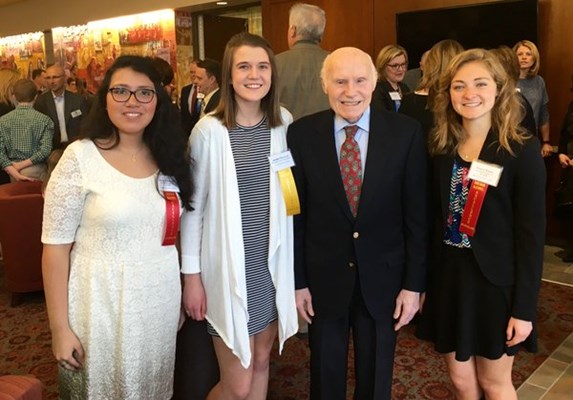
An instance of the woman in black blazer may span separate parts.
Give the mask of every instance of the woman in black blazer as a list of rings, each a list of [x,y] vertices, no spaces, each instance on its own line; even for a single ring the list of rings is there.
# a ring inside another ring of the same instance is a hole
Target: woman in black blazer
[[[411,92],[406,84],[402,83],[402,81],[408,68],[408,56],[406,51],[403,47],[396,45],[386,45],[379,53],[376,60],[376,68],[378,72],[378,81],[372,96],[372,106],[379,109],[385,109],[389,111],[398,111],[404,94]]]
[[[434,343],[437,351],[444,354],[457,398],[478,399],[484,394],[489,399],[517,399],[511,378],[513,359],[520,345],[531,351],[536,351],[535,316],[542,269],[545,226],[545,169],[540,153],[540,143],[519,125],[523,112],[515,95],[515,83],[509,79],[502,65],[489,51],[474,48],[455,57],[441,78],[435,101],[436,123],[432,138],[431,152],[435,156],[433,186],[435,193],[437,232],[433,255],[430,282],[417,335]],[[480,209],[480,193],[483,201]]]

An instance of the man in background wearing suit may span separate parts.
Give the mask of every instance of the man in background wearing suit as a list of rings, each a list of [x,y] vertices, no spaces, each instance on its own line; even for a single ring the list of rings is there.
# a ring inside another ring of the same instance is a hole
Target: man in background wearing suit
[[[200,114],[199,118],[212,111],[217,107],[220,99],[220,93],[219,89],[221,77],[221,64],[217,61],[210,59],[197,61],[197,68],[194,83],[198,91],[203,96],[199,96],[200,110]]]
[[[288,141],[295,163],[293,170],[301,206],[301,214],[295,217],[295,276],[297,309],[302,317],[309,322],[309,344],[311,352],[311,400],[346,400],[347,359],[349,335],[351,329],[354,343],[356,379],[355,399],[390,399],[394,353],[397,331],[411,320],[419,308],[419,293],[425,289],[427,233],[426,188],[426,156],[421,128],[417,122],[402,115],[373,109],[370,104],[377,77],[376,70],[369,55],[358,49],[349,47],[336,50],[326,58],[321,73],[322,84],[332,109],[302,118],[289,126]]]
[[[325,29],[326,20],[325,11],[314,5],[298,3],[292,6],[289,15],[289,26],[287,36],[289,50],[277,55],[276,62],[279,79],[279,87],[278,91],[280,103],[291,112],[295,121],[303,116],[327,109],[329,106],[328,101],[320,85],[320,71],[323,62],[328,53],[319,46]]]
[[[64,70],[60,65],[53,65],[47,68],[45,78],[46,84],[49,90],[38,96],[34,105],[35,109],[50,117],[54,123],[55,129],[53,139],[53,149],[59,148],[78,137],[80,133],[80,124],[87,111],[87,103],[83,96],[65,90],[66,78]]]
[[[199,118],[199,113],[196,109],[196,102],[197,90],[193,82],[195,78],[197,68],[197,64],[196,60],[193,60],[190,65],[190,78],[191,84],[185,86],[181,89],[180,102],[180,106],[181,120],[184,131],[189,135],[192,129]]]

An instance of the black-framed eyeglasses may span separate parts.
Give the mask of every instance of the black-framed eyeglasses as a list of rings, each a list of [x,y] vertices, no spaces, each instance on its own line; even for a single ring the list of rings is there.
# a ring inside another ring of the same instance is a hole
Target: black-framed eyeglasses
[[[408,66],[408,63],[397,63],[395,64],[387,64],[387,68],[388,67],[394,70],[403,69],[407,70]]]
[[[144,88],[133,91],[123,87],[113,87],[108,90],[112,97],[116,102],[127,102],[131,98],[132,94],[138,102],[143,103],[150,103],[156,95],[155,91],[151,89],[146,89]]]

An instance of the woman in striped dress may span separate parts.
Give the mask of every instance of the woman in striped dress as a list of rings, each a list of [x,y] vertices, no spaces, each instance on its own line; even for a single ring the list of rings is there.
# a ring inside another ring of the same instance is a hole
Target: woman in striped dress
[[[194,180],[198,188],[192,202],[194,209],[182,222],[182,272],[184,276],[184,307],[188,315],[195,320],[207,319],[209,332],[212,336],[221,374],[220,382],[209,392],[208,399],[266,399],[271,348],[278,332],[281,350],[285,340],[297,332],[297,319],[294,294],[292,224],[292,217],[288,216],[277,173],[271,170],[268,156],[286,152],[286,130],[293,117],[278,105],[274,56],[268,43],[259,36],[243,33],[234,36],[227,45],[223,59],[221,101],[214,113],[201,119],[190,136],[191,156],[196,167]]]

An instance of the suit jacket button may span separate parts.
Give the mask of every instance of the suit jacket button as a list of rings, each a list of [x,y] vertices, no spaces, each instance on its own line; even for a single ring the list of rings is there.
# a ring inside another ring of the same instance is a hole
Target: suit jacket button
[[[348,266],[351,268],[352,268],[356,265],[352,262],[349,262]]]
[[[355,239],[359,238],[359,234],[358,232],[354,232],[353,234],[353,238]]]

